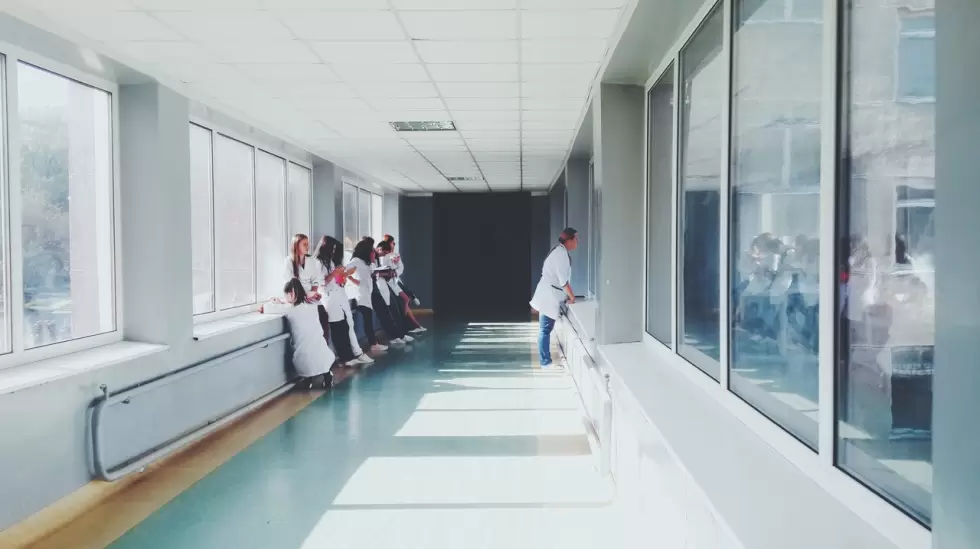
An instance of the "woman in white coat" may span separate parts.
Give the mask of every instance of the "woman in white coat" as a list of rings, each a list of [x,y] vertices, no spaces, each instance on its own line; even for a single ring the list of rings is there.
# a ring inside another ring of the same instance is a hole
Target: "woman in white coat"
[[[285,315],[289,327],[293,352],[292,362],[298,374],[303,380],[300,384],[310,388],[318,387],[326,389],[330,387],[332,380],[330,370],[335,360],[335,356],[324,339],[315,302],[311,303],[311,299],[306,292],[300,279],[294,278],[288,281],[284,288],[285,297],[275,299],[263,306],[261,311],[265,313]]]
[[[371,364],[375,362],[361,350],[354,331],[352,315],[344,286],[350,274],[343,264],[343,248],[341,242],[331,237],[323,236],[314,255],[320,271],[318,280],[321,284],[321,305],[325,310],[328,319],[330,336],[333,346],[341,361],[349,365]]]
[[[387,257],[389,264],[395,271],[395,276],[388,280],[389,286],[393,294],[399,298],[401,307],[400,308],[401,313],[407,323],[406,328],[409,334],[414,334],[423,333],[427,331],[418,321],[414,316],[411,309],[411,300],[402,283],[401,277],[404,272],[404,263],[402,257],[396,250],[395,238],[390,235],[385,235],[383,241],[388,242],[391,247],[391,252]]]
[[[373,247],[373,242],[364,239],[356,245],[352,255],[352,259],[346,267],[348,271],[354,271],[347,283],[353,285],[348,294],[353,296],[353,305],[362,315],[364,331],[372,352],[380,352],[388,349],[379,343],[376,338],[373,317],[372,295],[374,288],[374,280],[372,274],[372,266],[375,257]]]
[[[389,261],[388,256],[392,249],[388,242],[382,241],[375,251],[375,289],[372,295],[373,307],[375,314],[382,326],[390,341],[398,346],[402,343],[410,343],[415,339],[407,335],[401,312],[397,306],[396,297],[392,292],[386,280],[396,275],[395,271]]]
[[[572,228],[565,228],[559,238],[559,245],[554,248],[548,256],[543,265],[541,278],[530,303],[531,307],[539,312],[540,328],[538,342],[540,363],[542,367],[550,366],[552,362],[550,347],[550,337],[560,313],[561,306],[566,301],[573,304],[576,298],[570,285],[571,269],[571,259],[569,253],[577,248],[577,231]]]

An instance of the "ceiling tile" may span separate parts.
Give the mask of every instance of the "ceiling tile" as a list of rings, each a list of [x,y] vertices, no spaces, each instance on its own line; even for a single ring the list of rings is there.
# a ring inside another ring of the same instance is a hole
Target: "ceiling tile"
[[[171,28],[190,39],[209,42],[219,42],[229,40],[252,39],[259,37],[263,40],[273,41],[278,40],[289,40],[294,38],[286,27],[281,24],[278,20],[267,12],[255,11],[248,12],[234,11],[193,11],[189,12],[156,12],[154,16]]]
[[[519,108],[519,99],[515,98],[445,98],[448,108],[452,111],[490,110],[495,111],[515,111]]]
[[[399,63],[418,63],[418,57],[408,41],[390,42],[369,42],[310,42],[315,52],[327,63],[342,64],[376,64]]]
[[[521,116],[522,120],[526,122],[534,122],[565,121],[570,120],[574,121],[576,128],[585,102],[573,110],[528,110],[522,111]]]
[[[387,122],[396,121],[428,121],[432,120],[439,121],[450,121],[451,118],[448,112],[444,110],[383,110],[378,112],[378,116]],[[442,132],[432,132],[436,134]]]
[[[356,3],[349,0],[259,0],[266,9],[281,10],[295,9],[316,10],[355,10],[359,11],[368,10],[388,10],[389,7],[386,0],[356,0]]]
[[[442,83],[438,84],[438,88],[442,96],[448,98],[515,98],[519,96],[519,86],[517,83],[495,82],[485,82],[483,83]]]
[[[521,96],[527,98],[577,98],[586,99],[589,95],[591,87],[591,82],[568,83],[552,82],[541,82],[527,83],[522,83],[521,90]]]
[[[501,111],[471,110],[455,109],[451,111],[454,120],[466,122],[487,121],[516,121],[520,120],[520,113],[517,111]]]
[[[513,130],[509,131],[503,130],[464,130],[459,132],[464,140],[477,139],[506,139],[515,140],[520,137],[519,132]]]
[[[477,151],[475,150],[471,153],[478,163],[483,162],[506,161],[516,161],[520,159],[520,152],[502,151]]]
[[[182,82],[188,83],[221,82],[219,81],[233,82],[235,86],[241,84],[246,75],[229,65],[210,63],[203,61],[186,60],[179,62],[172,62],[154,65],[163,73]],[[252,92],[259,91],[253,88]]]
[[[564,130],[573,131],[578,128],[578,123],[577,119],[569,119],[565,120],[541,121],[525,121],[521,123],[521,128],[525,131],[551,131]]]
[[[526,40],[522,42],[522,62],[527,63],[601,63],[605,56],[608,44],[606,40],[594,39],[570,40]]]
[[[610,37],[613,33],[621,15],[621,10],[595,10],[573,11],[566,10],[556,11],[522,10],[521,15],[521,22],[522,38],[527,39],[554,38],[569,38],[573,39],[598,38],[604,39]]]
[[[276,15],[298,38],[313,40],[403,40],[405,35],[394,14],[387,11],[332,11],[328,12],[303,10],[305,11],[277,11]]]
[[[310,113],[340,113],[345,114],[348,118],[352,116],[356,113],[367,113],[372,112],[371,106],[361,99],[332,99],[328,101],[320,98],[310,97],[304,98],[294,98],[289,100],[290,104],[294,105],[299,110]]]
[[[432,111],[445,112],[445,107],[441,100],[437,98],[368,98],[367,100],[376,111],[401,111],[405,110],[420,111]]]
[[[214,61],[213,56],[198,44],[186,41],[132,41],[128,42],[111,42],[106,44],[111,48],[136,60],[150,63],[199,61],[200,62]]]
[[[516,120],[505,119],[503,120],[455,120],[456,127],[464,133],[467,131],[493,131],[510,130],[515,131],[520,128],[520,121]]]
[[[402,12],[400,18],[411,40],[469,40],[494,39],[513,40],[517,38],[517,10],[508,11],[441,11],[419,12]]]
[[[133,40],[162,41],[185,41],[184,37],[167,26],[144,12],[130,11],[101,11],[87,10],[82,12],[71,9],[61,11],[47,12],[47,15],[58,22],[91,38],[103,42],[120,42]]]
[[[314,99],[318,98],[325,101],[333,99],[345,99],[358,97],[358,95],[351,87],[344,83],[307,83],[303,84],[287,83],[280,83],[272,86],[278,97],[302,99]]]
[[[599,63],[558,63],[538,64],[527,63],[522,66],[521,79],[525,82],[592,82],[596,77],[599,67]]]
[[[538,110],[545,111],[550,110],[555,111],[581,110],[586,103],[586,99],[549,99],[527,98],[522,101],[522,108],[529,111]]]
[[[360,94],[366,98],[438,98],[438,93],[434,85],[429,82],[356,82],[351,85],[356,88]]]
[[[210,43],[205,44],[208,50],[212,52],[218,61],[229,63],[315,63],[319,62],[316,56],[300,42],[295,40],[283,41],[268,41],[252,39]]]
[[[415,63],[407,63],[403,64],[352,64],[334,65],[333,69],[339,77],[348,82],[428,82],[429,78],[423,65]]]
[[[522,0],[521,6],[525,9],[541,9],[568,10],[585,9],[620,8],[626,5],[627,0]]]
[[[533,140],[570,140],[574,135],[574,130],[523,130],[521,133],[521,138],[526,141]]]
[[[296,83],[326,83],[339,81],[338,76],[327,66],[323,64],[297,64],[239,64],[234,66],[247,75],[258,80],[291,84]]]
[[[262,5],[259,0],[130,0],[133,5],[141,9],[153,11],[180,11],[203,10],[237,10],[242,11],[260,9]]]
[[[484,9],[514,10],[517,6],[517,0],[391,0],[392,7],[398,10],[461,10]]]
[[[422,61],[426,63],[461,63],[472,64],[489,63],[494,64],[518,62],[518,45],[516,41],[492,41],[474,42],[452,41],[422,41],[415,44]]]
[[[89,12],[98,10],[107,11],[139,11],[138,7],[128,0],[89,0],[86,4],[84,8],[80,8],[78,0],[29,0],[29,2],[23,2],[35,10],[48,12],[60,10],[61,11],[82,11]]]
[[[428,64],[428,70],[435,82],[517,82],[519,73],[517,64],[497,64],[485,63],[483,64]]]

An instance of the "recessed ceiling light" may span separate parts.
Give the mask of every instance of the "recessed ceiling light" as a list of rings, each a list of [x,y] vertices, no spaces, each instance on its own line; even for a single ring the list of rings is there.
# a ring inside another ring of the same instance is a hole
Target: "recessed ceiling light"
[[[393,121],[388,123],[394,130],[407,132],[424,131],[457,131],[453,121]]]

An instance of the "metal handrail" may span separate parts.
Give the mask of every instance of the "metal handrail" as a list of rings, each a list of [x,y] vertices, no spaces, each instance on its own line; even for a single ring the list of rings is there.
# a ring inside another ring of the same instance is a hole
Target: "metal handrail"
[[[111,469],[103,463],[103,437],[101,422],[105,408],[116,403],[128,404],[132,397],[191,375],[249,353],[255,350],[289,338],[289,334],[282,334],[203,362],[181,368],[157,377],[142,381],[114,392],[110,391],[106,384],[99,385],[104,395],[98,398],[93,410],[92,421],[93,468],[96,476],[104,481],[114,481],[143,468],[147,465],[178,450],[224,426],[292,389],[295,383],[290,382],[221,418],[154,447],[126,463]]]

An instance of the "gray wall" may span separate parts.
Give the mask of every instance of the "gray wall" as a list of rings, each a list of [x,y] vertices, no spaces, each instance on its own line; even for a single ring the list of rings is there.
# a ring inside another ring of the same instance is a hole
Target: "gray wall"
[[[933,429],[934,491],[933,508],[934,548],[940,549],[980,548],[980,420],[980,399],[980,370],[977,366],[977,338],[980,333],[980,293],[977,289],[977,275],[980,270],[980,220],[977,215],[980,198],[980,184],[977,177],[977,145],[980,141],[980,108],[977,101],[977,91],[980,87],[980,35],[976,30],[980,22],[980,4],[975,0],[943,0],[937,12],[937,135],[936,179],[939,183],[936,194],[935,224],[936,240],[936,342]]]
[[[342,191],[338,183],[337,168],[333,163],[316,157],[313,162],[312,185],[312,190],[314,206],[313,211],[313,238],[318,240],[319,236],[328,235],[343,241],[342,210]]]
[[[422,303],[421,308],[431,308],[434,295],[433,284],[433,196],[418,196],[414,197],[402,196],[399,199],[399,248],[405,260],[405,273],[402,278],[405,284],[416,293]]]
[[[557,243],[560,234],[567,224],[566,221],[566,193],[565,174],[564,170],[549,193],[550,223],[550,229],[549,242]]]

